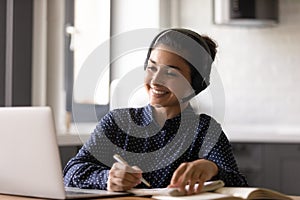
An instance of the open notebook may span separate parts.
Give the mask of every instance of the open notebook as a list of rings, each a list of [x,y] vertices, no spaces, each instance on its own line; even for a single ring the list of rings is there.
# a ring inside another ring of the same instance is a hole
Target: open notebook
[[[111,192],[103,190],[81,190],[77,189],[66,192],[63,183],[63,178],[57,141],[52,113],[50,107],[0,107],[0,156],[1,160],[0,169],[0,193],[5,194],[39,197],[55,199],[66,199],[79,198],[132,195],[133,194],[118,192]]]
[[[184,194],[184,192],[180,192],[177,188],[161,188],[143,189],[136,189],[134,188],[128,191],[137,195],[141,195],[160,196],[183,196]],[[220,188],[224,186],[224,182],[221,180],[218,180],[214,181],[209,181],[205,182],[203,188],[202,187],[202,192],[203,192],[213,191]],[[186,190],[188,190],[188,186],[187,185]],[[197,187],[196,185],[195,187]]]

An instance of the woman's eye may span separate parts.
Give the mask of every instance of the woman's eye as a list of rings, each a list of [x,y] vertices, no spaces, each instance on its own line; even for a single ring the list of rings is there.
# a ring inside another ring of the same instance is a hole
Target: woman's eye
[[[155,71],[156,70],[154,66],[147,66],[147,69],[151,71]]]
[[[165,73],[169,76],[177,76],[177,74],[175,72],[167,71],[167,73]]]

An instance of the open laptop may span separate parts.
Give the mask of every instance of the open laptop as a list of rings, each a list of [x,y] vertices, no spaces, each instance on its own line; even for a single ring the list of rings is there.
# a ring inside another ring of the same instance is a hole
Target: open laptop
[[[71,194],[67,194],[63,183],[62,166],[61,166],[57,140],[54,123],[50,107],[0,107],[0,193],[7,194],[57,199],[68,199],[83,198],[98,197],[125,196],[130,194],[119,192],[111,192],[104,190],[71,190]]]

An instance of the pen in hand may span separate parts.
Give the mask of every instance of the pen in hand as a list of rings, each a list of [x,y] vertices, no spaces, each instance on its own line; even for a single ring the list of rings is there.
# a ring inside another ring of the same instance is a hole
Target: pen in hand
[[[116,153],[113,157],[116,161],[122,164],[131,168],[132,168],[122,157],[117,154]],[[143,183],[149,187],[151,187],[151,186],[142,176],[141,180]]]

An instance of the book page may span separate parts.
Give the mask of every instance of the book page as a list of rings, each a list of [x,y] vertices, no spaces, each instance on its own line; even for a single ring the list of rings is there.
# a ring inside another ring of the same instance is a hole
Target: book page
[[[236,197],[240,197],[244,199],[278,199],[287,200],[292,199],[286,195],[283,194],[273,190],[263,188],[243,187],[224,187],[219,189],[218,189],[214,192],[218,193],[231,195]]]
[[[205,193],[195,194],[197,195],[179,196],[152,196],[152,198],[159,200],[241,200],[241,198],[237,197],[235,197],[223,194],[210,192],[203,192]]]
[[[272,190],[263,188],[262,188],[260,188],[250,194],[248,198],[250,199],[254,199],[258,197],[273,199],[288,200],[289,200],[293,199],[288,196],[282,193]]]
[[[257,188],[235,187],[225,187],[218,189],[215,191],[216,193],[227,194],[233,196],[235,196],[240,197],[244,199],[248,199],[248,195],[249,196],[251,192],[255,191]]]

